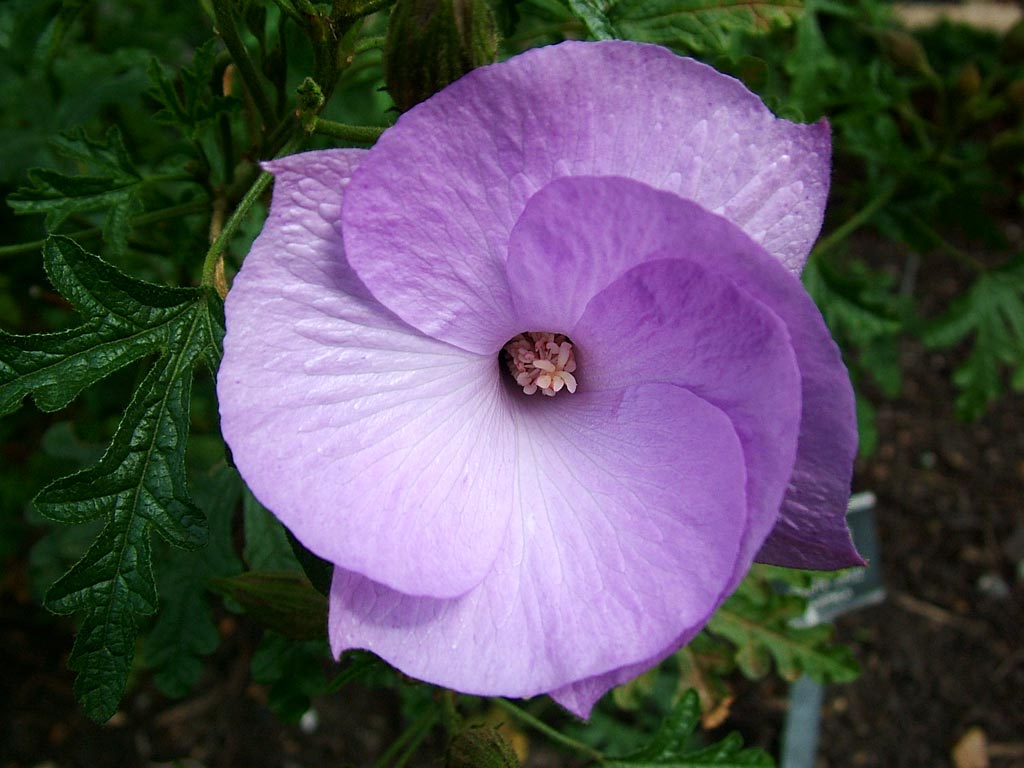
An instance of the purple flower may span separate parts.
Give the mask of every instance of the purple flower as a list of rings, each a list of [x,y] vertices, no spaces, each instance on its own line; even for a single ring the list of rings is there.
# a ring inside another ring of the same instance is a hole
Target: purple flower
[[[225,352],[218,383],[224,434],[248,486],[310,550],[335,564],[328,632],[334,651],[368,648],[410,675],[468,693],[517,696],[547,693],[583,717],[602,693],[674,652],[699,630],[756,560],[797,567],[836,568],[860,563],[843,520],[856,443],[852,390],[838,351],[798,276],[821,224],[829,178],[830,142],[827,124],[797,125],[776,118],[737,81],[659,47],[622,42],[553,45],[474,72],[406,114],[371,149],[310,152],[269,163],[276,180],[270,216],[228,295]]]

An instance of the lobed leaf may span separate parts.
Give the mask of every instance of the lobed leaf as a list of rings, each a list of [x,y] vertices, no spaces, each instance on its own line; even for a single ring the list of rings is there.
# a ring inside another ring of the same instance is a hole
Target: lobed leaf
[[[107,450],[96,464],[49,484],[34,500],[39,512],[59,522],[74,523],[100,518],[105,525],[82,559],[51,586],[46,598],[46,606],[57,613],[83,613],[82,624],[68,665],[79,673],[74,688],[86,712],[97,721],[111,717],[125,688],[137,634],[137,618],[156,612],[157,594],[153,575],[151,533],[153,528],[172,545],[192,550],[205,544],[207,521],[189,495],[185,475],[185,449],[188,430],[192,373],[200,361],[215,368],[222,331],[215,304],[202,289],[166,289],[127,277],[65,237],[51,237],[43,250],[47,271],[57,288],[85,314],[84,324],[65,333],[30,336],[0,335],[0,406],[10,412],[30,393],[43,408],[61,408],[81,391],[123,365],[150,353],[159,356],[136,390]]]
[[[700,721],[701,710],[697,692],[689,689],[663,723],[648,746],[627,757],[606,759],[601,764],[610,768],[691,768],[709,766],[770,766],[774,764],[769,755],[757,748],[744,749],[741,736],[733,732],[720,742],[706,746],[694,746],[694,735]]]
[[[768,673],[774,663],[780,676],[792,682],[804,673],[819,682],[848,682],[857,678],[859,669],[849,650],[841,645],[833,644],[833,627],[825,625],[797,629],[789,623],[802,614],[806,605],[803,599],[794,595],[778,593],[767,580],[758,578],[756,574],[743,581],[738,589],[716,612],[707,626],[708,632],[728,640],[735,648],[735,662],[748,678],[757,679]]]
[[[1002,371],[1005,366],[1011,368],[1013,385],[1024,390],[1024,254],[1019,254],[1002,268],[981,274],[966,294],[953,303],[949,310],[926,330],[923,340],[928,347],[949,347],[972,335],[974,342],[968,358],[954,373],[954,381],[961,391],[956,402],[958,415],[966,419],[978,418],[989,404],[1001,396],[1004,390]]]
[[[59,154],[90,169],[88,174],[68,175],[50,169],[38,168],[29,170],[28,175],[31,186],[22,187],[8,197],[8,203],[17,214],[45,214],[47,228],[52,232],[72,214],[107,211],[103,234],[112,250],[121,251],[126,244],[132,216],[143,210],[138,193],[144,180],[130,159],[118,129],[111,126],[102,142],[91,140],[81,129],[65,135],[55,142],[55,148]]]
[[[763,33],[780,26],[789,26],[803,9],[803,0],[604,0],[605,17],[622,38],[655,43],[689,52],[703,52],[724,47],[729,36],[734,33]]]

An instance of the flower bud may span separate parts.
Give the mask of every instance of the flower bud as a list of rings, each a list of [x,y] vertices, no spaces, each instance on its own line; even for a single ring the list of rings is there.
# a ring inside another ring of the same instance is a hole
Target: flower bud
[[[904,31],[893,29],[885,29],[878,34],[878,42],[882,51],[894,64],[922,75],[929,76],[934,74],[924,49],[920,42],[912,35]]]
[[[404,111],[429,97],[474,68],[494,62],[497,56],[498,39],[496,22],[486,0],[398,0],[391,12],[384,49],[384,54],[387,89],[399,110]]]
[[[446,768],[519,768],[520,764],[512,747],[504,737],[494,728],[483,726],[465,729],[456,736],[449,747],[446,764]]]

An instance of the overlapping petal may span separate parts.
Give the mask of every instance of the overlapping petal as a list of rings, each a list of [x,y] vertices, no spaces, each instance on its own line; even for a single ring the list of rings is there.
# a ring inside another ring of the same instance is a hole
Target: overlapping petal
[[[838,350],[820,314],[798,279],[730,222],[680,198],[623,178],[575,178],[555,180],[530,199],[510,238],[508,269],[514,313],[521,325],[534,315],[576,337],[572,326],[596,291],[604,290],[625,271],[650,259],[683,258],[731,282],[748,298],[765,305],[785,323],[799,368],[802,412],[797,457],[778,521],[773,529],[766,516],[754,517],[749,542],[765,544],[757,559],[780,565],[824,569],[863,564],[851,541],[844,519],[857,443],[852,386]],[[779,460],[786,462],[778,410],[791,391],[747,381],[751,406],[746,415],[760,425],[743,436],[749,441],[748,460],[759,466],[751,475],[755,484],[778,475]],[[762,499],[764,508],[779,508],[775,487],[754,488],[751,498]],[[677,356],[651,356],[651,366],[662,366],[661,375],[669,374]],[[728,390],[717,384],[703,392],[720,391],[723,398]],[[585,345],[601,351],[606,345],[592,341]],[[723,356],[736,346],[736,341],[720,349]],[[759,394],[765,400],[753,406],[753,397]]]
[[[328,560],[410,594],[443,597],[462,594],[480,582],[491,567],[503,538],[512,505],[515,440],[505,395],[494,360],[473,355],[417,333],[370,298],[345,261],[340,232],[341,192],[364,152],[340,151],[293,156],[268,166],[276,175],[272,213],[226,300],[226,316],[229,338],[218,380],[223,430],[237,465],[258,499],[275,513],[309,549]]]
[[[511,306],[503,278],[509,233],[530,197],[553,180],[566,176],[625,176],[694,202],[729,219],[794,272],[798,273],[820,228],[828,185],[830,145],[827,125],[799,125],[776,119],[740,82],[660,47],[630,43],[570,43],[534,50],[501,64],[476,70],[408,113],[382,137],[353,180],[344,214],[346,246],[350,261],[374,295],[412,325],[432,336],[473,351],[492,352],[501,346]]]
[[[480,586],[463,597],[447,600],[414,599],[337,568],[332,589],[329,632],[335,654],[352,647],[368,648],[415,676],[470,693],[528,696],[649,657],[688,628],[702,625],[721,599],[734,566],[746,520],[742,448],[727,416],[681,387],[665,384],[643,384],[620,391],[578,393],[570,398],[539,399],[509,392],[527,406],[515,409],[518,442],[515,511],[499,559]]]

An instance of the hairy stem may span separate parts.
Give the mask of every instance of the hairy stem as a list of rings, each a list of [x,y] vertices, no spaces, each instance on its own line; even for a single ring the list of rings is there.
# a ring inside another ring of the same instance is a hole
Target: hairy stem
[[[322,135],[354,143],[371,144],[375,142],[386,129],[382,127],[372,126],[360,126],[350,125],[328,120],[317,118],[313,127],[313,132]]]

